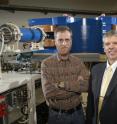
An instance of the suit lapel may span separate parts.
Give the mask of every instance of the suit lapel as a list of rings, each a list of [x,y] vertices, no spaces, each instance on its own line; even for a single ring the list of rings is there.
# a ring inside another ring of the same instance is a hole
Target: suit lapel
[[[116,67],[115,73],[114,73],[109,85],[109,86],[106,93],[105,97],[108,97],[111,93],[115,86],[116,84],[117,86],[117,69]]]
[[[112,79],[111,80],[106,93],[104,99],[102,106],[103,109],[104,103],[105,105],[107,98],[108,100],[108,97],[111,93],[117,84],[117,69],[116,69],[114,74],[113,75]]]
[[[100,73],[98,75],[97,79],[98,81],[96,87],[97,91],[96,89],[96,99],[97,101],[100,93],[100,90],[102,82],[103,76],[105,70],[106,64],[103,64],[102,68],[101,66],[100,69]]]

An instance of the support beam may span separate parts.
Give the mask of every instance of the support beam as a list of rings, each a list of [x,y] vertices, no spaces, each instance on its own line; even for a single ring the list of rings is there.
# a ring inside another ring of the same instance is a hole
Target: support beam
[[[9,4],[9,0],[0,0],[0,5],[8,5]]]
[[[4,10],[15,11],[26,11],[37,12],[41,12],[46,14],[49,13],[65,13],[75,15],[81,14],[84,15],[94,15],[99,16],[103,13],[105,13],[107,15],[117,15],[117,11],[102,11],[88,10],[81,10],[71,9],[57,8],[43,7],[28,6],[14,5],[0,5],[0,10]]]

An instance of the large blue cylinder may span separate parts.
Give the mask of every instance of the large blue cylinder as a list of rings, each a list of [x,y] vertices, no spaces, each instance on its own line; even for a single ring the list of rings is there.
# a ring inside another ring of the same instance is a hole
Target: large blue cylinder
[[[37,42],[38,42],[42,40],[43,35],[41,30],[40,29],[26,28],[20,28],[20,31],[22,35],[21,36],[21,40],[19,41],[24,42],[30,41]]]
[[[84,18],[80,18],[75,22],[67,25],[72,29],[73,33],[73,42],[71,52],[74,53],[86,53],[84,52],[93,53],[101,53],[103,52],[102,33],[102,25],[101,20],[91,19],[93,18],[88,19]]]

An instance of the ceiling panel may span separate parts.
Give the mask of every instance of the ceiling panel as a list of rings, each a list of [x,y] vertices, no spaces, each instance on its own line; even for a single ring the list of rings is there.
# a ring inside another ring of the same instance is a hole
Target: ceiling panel
[[[95,10],[99,11],[108,10],[106,11],[112,10],[116,10],[117,6],[117,0],[8,0],[10,1],[10,5],[11,4],[15,5],[13,4],[28,6],[46,7],[56,8],[60,8],[65,9],[63,8],[67,9],[65,8],[69,9],[84,10]]]

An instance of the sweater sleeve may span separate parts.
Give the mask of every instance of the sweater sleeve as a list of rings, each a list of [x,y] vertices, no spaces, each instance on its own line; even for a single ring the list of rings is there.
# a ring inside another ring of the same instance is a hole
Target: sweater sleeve
[[[49,71],[50,66],[45,62],[42,62],[41,67],[41,76],[42,88],[44,95],[46,99],[63,99],[71,96],[72,95],[74,94],[69,92],[68,92],[62,89],[60,89],[55,85],[57,85],[57,81],[56,83],[53,76]]]
[[[77,80],[73,80],[72,82],[67,81],[69,82],[63,82],[65,83],[64,86],[65,84],[65,89],[68,91],[81,93],[82,92],[87,92],[88,90],[88,86],[89,82],[88,84],[89,77],[89,73],[85,66],[81,61],[78,66],[79,66],[79,72],[77,76],[78,77]]]

